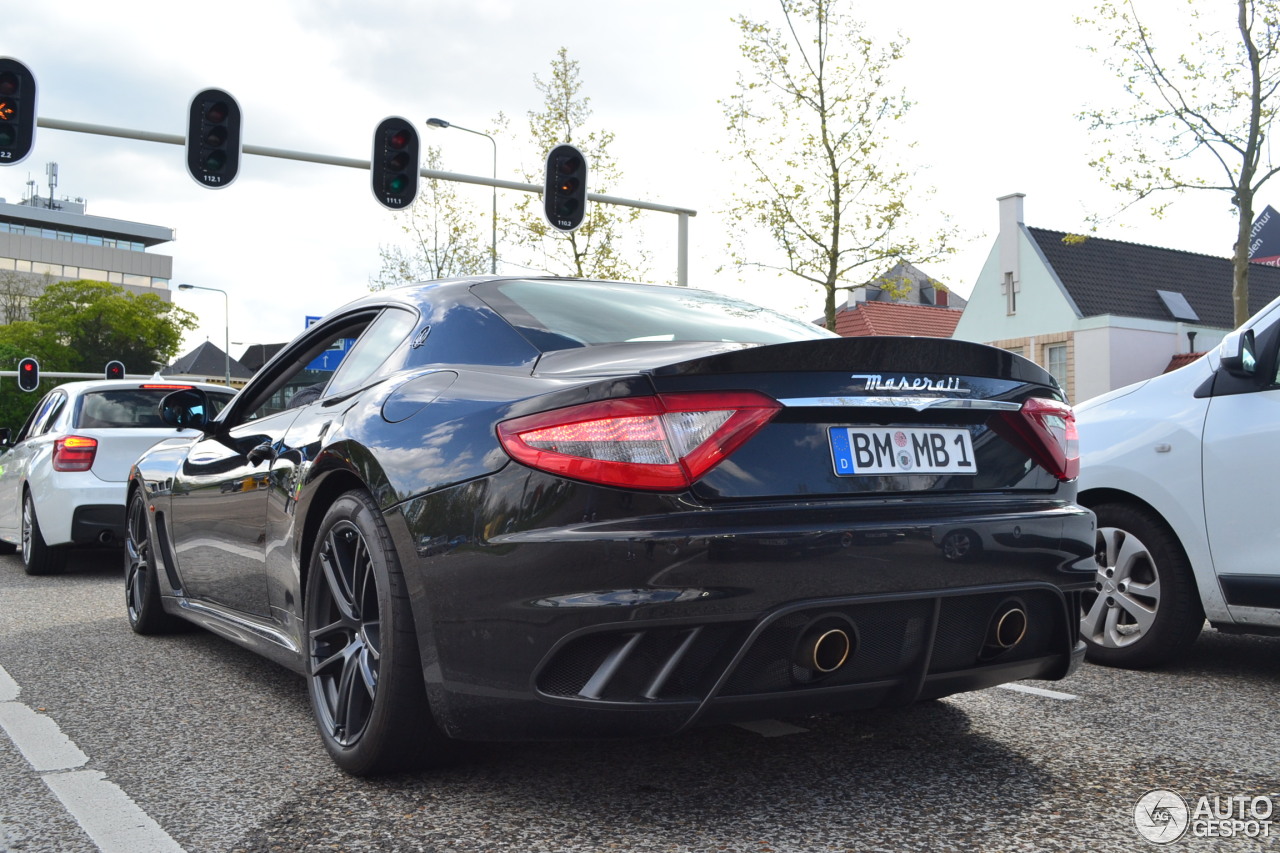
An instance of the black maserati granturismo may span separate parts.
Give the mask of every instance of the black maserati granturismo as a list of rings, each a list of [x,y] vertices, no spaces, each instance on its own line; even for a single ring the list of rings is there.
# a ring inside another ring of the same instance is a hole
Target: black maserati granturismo
[[[694,725],[901,705],[1021,679],[1062,679],[1079,665],[1079,599],[1095,578],[1093,514],[1076,503],[1077,443],[1073,414],[1052,377],[1032,362],[1000,349],[955,340],[899,337],[840,338],[821,328],[715,293],[679,287],[547,278],[482,277],[420,284],[369,294],[322,319],[279,352],[216,417],[200,389],[177,391],[161,405],[165,423],[199,430],[155,445],[132,468],[127,499],[126,603],[133,630],[149,635],[193,622],[303,674],[324,745],[339,766],[356,775],[427,766],[470,741],[672,734]]]

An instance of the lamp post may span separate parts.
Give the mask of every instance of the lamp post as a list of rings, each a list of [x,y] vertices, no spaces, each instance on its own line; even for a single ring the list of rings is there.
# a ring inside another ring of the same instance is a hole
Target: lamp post
[[[229,300],[226,290],[204,286],[183,283],[178,285],[178,289],[183,291],[194,290],[204,290],[222,293],[224,300],[224,329],[225,333],[224,344],[225,368],[225,382],[228,388],[231,388],[229,362],[230,362],[229,349],[230,344],[229,337]]]
[[[443,129],[452,128],[488,138],[493,148],[493,180],[497,181],[497,148],[495,139],[488,134],[460,126],[439,118],[427,118],[426,123],[429,127]],[[491,273],[496,275],[496,261],[497,257],[496,238],[496,184],[492,190],[491,229]]]

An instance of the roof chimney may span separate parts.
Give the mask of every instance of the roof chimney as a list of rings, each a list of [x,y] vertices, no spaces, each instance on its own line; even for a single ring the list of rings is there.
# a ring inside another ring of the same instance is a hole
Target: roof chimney
[[[1002,293],[1006,298],[1007,313],[1011,315],[1017,312],[1017,294],[1020,290],[1021,273],[1020,266],[1020,256],[1021,230],[1023,223],[1023,201],[1025,194],[1016,193],[998,198],[999,210],[999,231],[998,238]]]

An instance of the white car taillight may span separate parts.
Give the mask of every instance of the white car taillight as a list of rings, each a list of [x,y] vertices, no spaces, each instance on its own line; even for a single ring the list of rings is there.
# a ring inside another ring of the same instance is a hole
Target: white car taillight
[[[95,458],[98,444],[97,440],[91,437],[73,435],[55,439],[52,466],[55,471],[70,472],[86,471],[91,469]]]

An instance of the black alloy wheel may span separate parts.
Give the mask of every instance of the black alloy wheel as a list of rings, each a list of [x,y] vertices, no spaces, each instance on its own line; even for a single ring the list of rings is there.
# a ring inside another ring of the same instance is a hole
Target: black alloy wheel
[[[126,532],[123,551],[127,616],[131,627],[136,633],[146,635],[172,632],[186,625],[182,620],[164,612],[161,603],[157,568],[153,559],[148,521],[147,503],[141,491],[137,490],[131,495],[126,514]]]
[[[29,575],[46,575],[62,571],[66,563],[66,548],[56,548],[47,545],[40,528],[31,494],[27,492],[24,496],[21,525],[21,551],[25,573]]]
[[[353,775],[372,775],[420,767],[429,761],[437,761],[447,752],[445,740],[432,720],[419,659],[414,624],[399,562],[381,513],[366,492],[351,491],[336,499],[321,523],[307,578],[305,621],[308,639],[308,686],[314,715],[327,750],[339,766]]]

